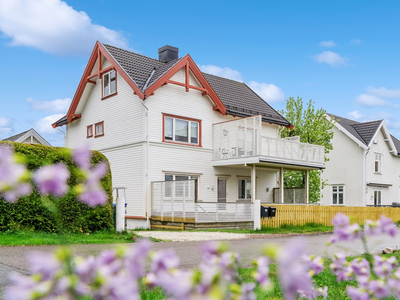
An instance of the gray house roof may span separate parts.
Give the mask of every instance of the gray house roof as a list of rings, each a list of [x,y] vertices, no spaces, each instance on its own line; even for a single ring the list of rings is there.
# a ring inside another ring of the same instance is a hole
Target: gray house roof
[[[261,114],[263,121],[277,124],[285,126],[292,126],[289,122],[244,83],[205,73],[202,73],[226,108],[228,114],[243,117]],[[181,58],[171,61],[167,63],[106,44],[102,44],[109,53],[143,92],[181,60]],[[67,120],[60,119],[57,125]]]
[[[32,128],[28,130],[12,136],[4,139],[2,140],[5,141],[17,142],[21,143],[25,141],[28,138],[32,136],[43,145],[50,146],[51,146],[39,133]]]
[[[360,123],[355,121],[327,113],[328,116],[332,117],[344,128],[351,134],[355,137],[365,145],[368,146],[370,143],[376,132],[383,121],[384,120],[373,121]],[[397,138],[392,135],[390,135],[394,145],[397,151],[396,155],[400,155],[400,142]]]

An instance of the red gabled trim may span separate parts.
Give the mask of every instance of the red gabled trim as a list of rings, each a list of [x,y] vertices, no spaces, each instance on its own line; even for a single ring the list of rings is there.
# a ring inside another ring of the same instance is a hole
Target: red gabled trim
[[[67,120],[69,124],[74,118],[74,115],[83,93],[87,83],[94,83],[89,81],[91,79],[96,76],[100,77],[103,73],[109,71],[107,70],[115,69],[119,75],[121,75],[128,84],[141,99],[144,99],[144,95],[141,91],[132,80],[126,73],[118,64],[102,45],[101,43],[97,42],[89,59],[89,61],[86,67],[83,75],[81,79],[67,114]],[[102,70],[102,64],[101,59],[103,55],[111,64],[111,66]],[[95,74],[91,74],[95,65],[96,61],[98,61],[98,67]],[[55,122],[52,127],[56,127]]]
[[[187,91],[191,88],[196,89],[203,91],[203,94],[208,94],[214,103],[215,105],[214,109],[219,111],[224,115],[226,115],[226,108],[215,92],[211,87],[203,75],[198,67],[188,53],[186,56],[181,59],[181,60],[159,79],[155,82],[147,89],[145,93],[145,97],[149,97],[160,87],[167,83],[171,83],[181,85],[185,87]],[[169,79],[184,67],[186,67],[185,74],[186,78],[184,83],[178,83]],[[200,88],[189,85],[189,68],[202,86],[201,90]]]

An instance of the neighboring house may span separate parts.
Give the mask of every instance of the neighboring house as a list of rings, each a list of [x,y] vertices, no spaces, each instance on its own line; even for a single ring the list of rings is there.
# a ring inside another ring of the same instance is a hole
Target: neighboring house
[[[32,128],[32,129],[23,132],[7,138],[3,139],[3,141],[8,141],[21,143],[28,144],[39,144],[47,146],[51,146],[43,137]]]
[[[283,187],[283,170],[308,170],[324,168],[324,148],[280,138],[279,127],[292,127],[290,123],[244,83],[239,82],[201,72],[190,55],[178,58],[178,48],[166,46],[159,49],[159,60],[97,42],[67,114],[52,126],[56,127],[66,125],[67,146],[73,148],[89,142],[91,149],[101,151],[110,162],[114,187],[126,187],[126,192],[128,228],[148,226],[151,209],[158,203],[163,210],[169,205],[169,214],[179,210],[190,208],[197,223],[197,212],[201,210],[204,215],[211,215],[211,211],[224,210],[239,202],[251,213],[251,204],[256,198],[266,203],[273,203],[273,188]],[[185,180],[195,184],[178,187],[174,184],[186,184]],[[180,215],[184,220],[188,215],[184,213]],[[209,207],[205,208],[205,202],[209,202]],[[194,192],[187,192],[194,187]]]
[[[333,128],[334,136],[331,142],[334,149],[326,156],[330,159],[326,164],[326,168],[323,172],[323,179],[328,180],[328,184],[323,190],[323,197],[320,204],[327,205],[364,206],[373,205],[392,205],[392,202],[400,202],[400,141],[390,134],[384,120],[361,123],[327,113],[326,117],[329,121],[333,118],[336,122]]]

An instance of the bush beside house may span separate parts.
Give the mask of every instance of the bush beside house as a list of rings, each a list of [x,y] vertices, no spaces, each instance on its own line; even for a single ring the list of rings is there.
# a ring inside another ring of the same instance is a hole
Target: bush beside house
[[[60,222],[62,226],[66,231],[73,232],[90,232],[112,228],[113,224],[112,203],[112,183],[110,170],[102,179],[100,183],[108,195],[109,202],[105,206],[90,207],[83,203],[77,200],[77,196],[73,189],[80,181],[77,175],[79,171],[68,150],[61,148],[50,147],[39,145],[32,145],[8,142],[0,142],[0,146],[5,145],[14,147],[15,153],[25,160],[27,167],[30,172],[34,171],[44,165],[59,163],[64,163],[68,168],[71,174],[68,182],[70,190],[66,195],[59,199],[49,196],[48,199],[54,203],[59,209],[60,213],[60,217],[56,218],[53,213],[49,211],[43,203],[41,197],[32,182],[33,191],[29,196],[21,197],[16,203],[10,204],[0,197],[0,231],[25,229],[30,230],[37,230],[49,232],[57,231],[57,223]],[[99,152],[93,151],[91,162],[93,166],[102,161],[107,161],[106,157]]]

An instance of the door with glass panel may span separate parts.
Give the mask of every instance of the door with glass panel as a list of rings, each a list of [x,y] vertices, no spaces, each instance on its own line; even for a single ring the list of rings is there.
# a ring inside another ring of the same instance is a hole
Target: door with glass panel
[[[381,197],[382,191],[380,190],[374,190],[374,205],[377,206],[381,206]]]
[[[226,208],[227,194],[227,179],[225,178],[218,178],[218,183],[217,194],[218,200],[218,209],[221,210],[225,210]]]

